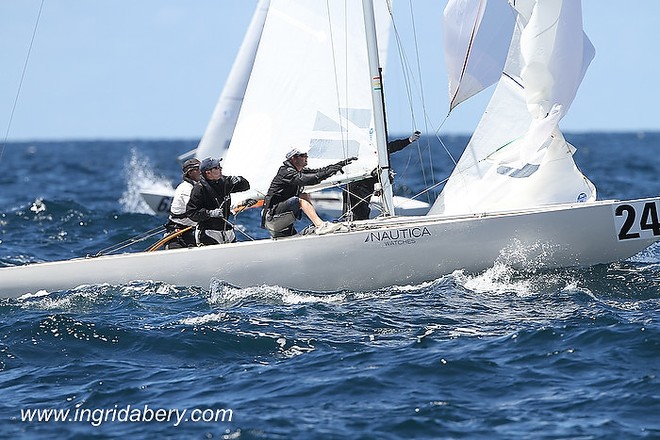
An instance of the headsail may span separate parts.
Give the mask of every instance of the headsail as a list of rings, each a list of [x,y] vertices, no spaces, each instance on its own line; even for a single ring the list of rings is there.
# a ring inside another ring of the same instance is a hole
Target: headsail
[[[515,15],[505,0],[449,0],[444,12],[444,36],[445,60],[448,76],[450,111],[459,104],[497,81],[503,69],[512,34]]]
[[[575,148],[567,143],[558,127],[558,123],[572,103],[579,85],[594,54],[594,49],[582,29],[581,5],[579,0],[552,1],[518,0],[515,4],[516,24],[504,71],[491,100],[465,151],[430,213],[448,215],[487,212],[532,207],[557,203],[581,202],[595,200],[596,194],[595,186],[577,169],[572,157]]]
[[[309,167],[320,167],[351,156],[358,156],[359,160],[344,168],[345,174],[335,175],[332,182],[323,182],[327,186],[333,183],[366,176],[377,166],[376,143],[373,133],[374,119],[371,97],[371,82],[366,55],[366,43],[361,2],[271,0],[269,11],[241,111],[224,164],[226,174],[241,174],[250,181],[252,190],[245,197],[262,198],[286,153],[293,146],[310,146]],[[382,18],[385,1],[381,0],[377,4]]]

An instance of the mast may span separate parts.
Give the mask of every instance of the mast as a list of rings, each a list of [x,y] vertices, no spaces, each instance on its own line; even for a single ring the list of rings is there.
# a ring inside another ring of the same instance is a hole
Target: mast
[[[368,52],[369,70],[371,77],[372,99],[374,114],[374,120],[378,159],[379,179],[382,186],[382,201],[383,215],[388,216],[393,215],[394,211],[392,188],[389,176],[390,172],[390,165],[389,156],[387,150],[387,138],[384,114],[382,82],[380,71],[374,12],[373,5],[373,0],[362,0],[365,25],[366,39]]]

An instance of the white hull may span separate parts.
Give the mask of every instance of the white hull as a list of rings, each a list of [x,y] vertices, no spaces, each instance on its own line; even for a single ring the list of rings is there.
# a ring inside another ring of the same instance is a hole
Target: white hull
[[[156,214],[165,216],[169,215],[171,205],[174,193],[174,188],[168,191],[160,190],[142,189],[140,192],[141,197],[151,210]]]
[[[545,268],[585,266],[622,260],[634,255],[660,239],[660,228],[639,230],[644,207],[652,204],[655,211],[660,210],[660,198],[627,202],[607,201],[585,204],[563,205],[516,212],[448,218],[433,216],[383,219],[354,223],[352,231],[322,236],[308,236],[277,240],[268,239],[200,248],[129,254],[0,268],[0,297],[14,297],[43,290],[51,292],[87,284],[107,283],[115,285],[137,280],[159,281],[179,285],[196,285],[207,289],[214,278],[238,286],[277,285],[300,290],[327,292],[342,290],[361,291],[396,285],[407,285],[432,280],[460,269],[470,272],[480,272],[500,261],[518,268]],[[621,226],[633,213],[637,216],[630,226]],[[629,206],[624,210],[616,214],[618,206]]]

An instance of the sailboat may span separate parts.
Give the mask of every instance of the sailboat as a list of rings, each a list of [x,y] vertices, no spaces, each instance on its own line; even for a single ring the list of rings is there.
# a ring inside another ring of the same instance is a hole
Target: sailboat
[[[259,1],[233,64],[226,82],[204,133],[196,149],[186,152],[177,158],[182,164],[187,158],[196,157],[200,159],[207,157],[224,158],[233,135],[252,69],[270,5],[270,0],[259,0]],[[155,187],[145,187],[140,190],[141,198],[155,214],[168,216],[175,188],[165,188],[159,185]],[[341,216],[343,208],[342,191],[315,191],[310,194],[318,212],[335,219]],[[425,215],[430,208],[430,204],[422,200],[394,195],[395,213],[399,215]],[[380,0],[376,4],[375,10],[378,36],[387,43],[391,32],[391,24],[384,1]],[[380,200],[376,197],[372,197],[372,217],[381,213]],[[379,50],[380,59],[384,64],[387,54],[386,43]],[[268,171],[262,171],[258,168],[254,168],[256,176],[267,176]],[[258,195],[254,198],[264,198]],[[246,157],[250,157],[246,150]]]
[[[597,199],[595,187],[572,160],[575,147],[567,143],[557,125],[570,106],[595,50],[582,30],[581,1],[497,0],[450,0],[445,10],[445,37],[452,107],[496,83],[495,91],[473,135],[429,214],[422,216],[395,216],[389,170],[382,89],[372,0],[271,0],[243,104],[225,161],[226,174],[242,174],[252,182],[253,190],[240,196],[247,198],[259,195],[262,182],[249,170],[276,168],[290,145],[308,145],[311,166],[322,166],[339,158],[358,156],[342,173],[320,185],[327,187],[362,178],[376,169],[381,180],[383,215],[374,219],[344,223],[338,232],[325,235],[304,235],[283,239],[266,239],[190,249],[126,254],[0,268],[0,296],[13,297],[40,290],[51,292],[87,284],[123,284],[137,279],[206,287],[215,279],[240,287],[271,285],[316,292],[361,291],[430,281],[455,271],[480,272],[500,261],[522,270],[589,266],[627,259],[660,240],[660,197],[622,201]],[[253,150],[249,160],[237,151]]]

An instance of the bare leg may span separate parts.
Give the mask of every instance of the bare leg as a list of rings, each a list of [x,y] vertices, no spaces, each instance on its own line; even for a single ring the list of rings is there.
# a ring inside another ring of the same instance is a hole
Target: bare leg
[[[309,195],[305,193],[301,193],[299,197],[300,201],[300,205],[302,210],[305,214],[312,222],[316,227],[320,226],[323,222],[316,212],[311,202]]]

